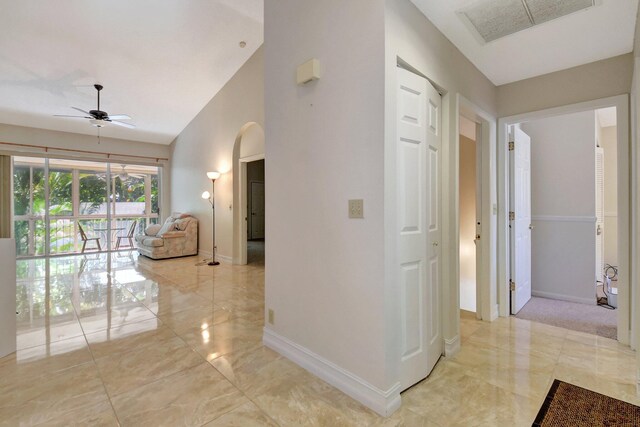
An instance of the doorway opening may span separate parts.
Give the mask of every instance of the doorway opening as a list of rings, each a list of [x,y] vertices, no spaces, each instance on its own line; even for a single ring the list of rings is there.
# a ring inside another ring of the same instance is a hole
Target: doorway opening
[[[446,354],[453,354],[469,330],[468,326],[476,325],[475,320],[494,321],[498,316],[497,293],[496,285],[498,244],[497,221],[496,166],[495,162],[496,146],[496,118],[459,94],[457,96],[458,126],[456,152],[452,166],[455,177],[455,245],[451,255],[456,279],[455,300],[460,328],[456,346],[450,346]]]
[[[507,188],[508,260],[508,312],[516,317],[619,340],[629,343],[629,301],[624,291],[620,292],[621,277],[628,278],[628,265],[624,260],[629,255],[628,241],[620,236],[629,225],[628,207],[628,163],[619,168],[629,154],[618,121],[623,115],[619,105],[600,106],[594,103],[577,108],[568,108],[511,121],[508,126],[507,162],[508,166]]]
[[[481,150],[477,147],[479,140],[477,133],[477,123],[461,115],[459,121],[459,210],[460,214],[459,220],[460,293],[459,297],[460,311],[477,314],[478,290],[478,276],[477,269],[481,248],[477,247],[480,237],[481,213],[480,182]]]
[[[247,204],[246,208],[247,212],[247,264],[257,264],[264,265],[265,229],[265,193],[264,170],[265,160],[256,160],[258,161],[247,162],[247,175],[246,196]]]
[[[265,165],[264,136],[263,128],[255,122],[249,122],[242,126],[239,132],[234,146],[233,159],[233,263],[243,265],[250,263],[264,265],[265,247],[265,181],[264,177]]]

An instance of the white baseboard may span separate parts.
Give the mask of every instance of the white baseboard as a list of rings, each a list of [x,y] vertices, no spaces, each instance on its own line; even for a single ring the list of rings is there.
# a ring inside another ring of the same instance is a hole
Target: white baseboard
[[[499,316],[499,306],[500,305],[496,304],[492,307],[490,317],[490,321],[492,321],[496,320]]]
[[[536,291],[532,290],[532,296],[545,298],[565,301],[584,304],[592,305],[596,305],[595,295],[591,299],[569,296],[561,294],[549,293],[551,292]]]
[[[216,254],[216,260],[220,262],[232,264],[232,258],[224,255],[218,254]],[[199,250],[198,255],[199,257],[206,258],[210,260],[212,256],[212,252],[204,250]]]
[[[232,257],[227,256],[218,254],[216,256],[217,261],[229,264],[232,264]]]
[[[306,348],[295,343],[264,327],[263,344],[281,354],[338,389],[382,416],[387,417],[399,408],[401,403],[400,391],[400,383],[396,384],[386,391],[381,390],[348,371],[316,354]]]
[[[456,336],[450,339],[445,339],[445,348],[444,353],[445,357],[449,357],[453,356],[459,352],[461,344],[459,335],[456,335]]]

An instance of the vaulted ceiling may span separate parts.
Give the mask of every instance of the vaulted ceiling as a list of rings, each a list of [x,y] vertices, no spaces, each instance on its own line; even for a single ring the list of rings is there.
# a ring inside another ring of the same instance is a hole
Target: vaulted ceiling
[[[585,2],[579,0],[411,0],[440,31],[484,74],[496,85],[500,85],[632,52],[638,0],[595,0],[588,2],[595,6],[551,20],[542,12],[536,17],[536,11],[553,11],[569,5]],[[486,35],[499,35],[518,24],[527,29],[485,43],[462,13],[470,10],[473,22],[485,24]]]
[[[102,136],[165,144],[169,144],[236,72],[263,42],[263,0],[70,0],[50,1],[28,0],[0,0],[0,123],[95,135],[98,130],[84,120],[53,117],[54,114],[76,114],[71,105],[85,110],[96,109],[96,92],[92,84],[102,83],[101,109],[111,114],[129,114],[138,128],[128,129],[111,125],[100,130]],[[247,42],[245,49],[238,46],[241,41]]]
[[[56,114],[76,114],[71,105],[87,110],[96,108],[95,82],[104,85],[100,108],[112,114],[129,114],[138,128],[128,129],[111,125],[100,130],[102,136],[165,144],[170,143],[259,47],[263,40],[263,0],[114,0],[108,1],[84,0],[41,1],[37,0],[0,0],[0,123],[95,135],[98,130],[84,120],[52,117]],[[638,0],[595,0],[596,6],[515,33],[488,43],[482,42],[457,13],[484,2],[506,4],[515,0],[411,0],[494,84],[499,85],[626,53],[632,50]],[[238,46],[241,41],[247,42],[245,49]]]

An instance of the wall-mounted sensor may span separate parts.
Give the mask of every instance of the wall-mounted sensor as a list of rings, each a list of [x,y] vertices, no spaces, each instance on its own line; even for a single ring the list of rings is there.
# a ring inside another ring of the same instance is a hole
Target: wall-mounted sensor
[[[312,81],[320,78],[320,65],[318,59],[312,59],[298,66],[297,71],[297,84],[302,85]]]

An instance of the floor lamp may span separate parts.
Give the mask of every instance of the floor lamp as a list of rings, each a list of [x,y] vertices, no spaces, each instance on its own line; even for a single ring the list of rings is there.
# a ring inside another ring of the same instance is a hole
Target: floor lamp
[[[216,257],[215,254],[216,250],[215,237],[215,213],[214,194],[215,180],[220,177],[220,173],[215,171],[213,172],[207,172],[207,177],[211,180],[212,184],[212,192],[210,195],[208,191],[202,192],[202,198],[209,200],[212,207],[212,258],[208,265],[213,266],[219,265],[220,263],[216,261]]]

